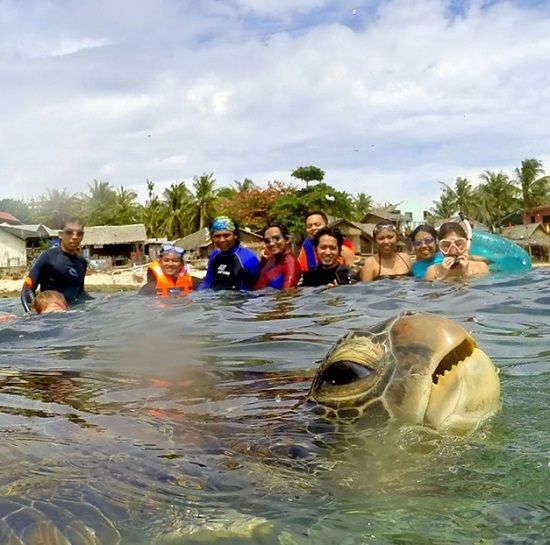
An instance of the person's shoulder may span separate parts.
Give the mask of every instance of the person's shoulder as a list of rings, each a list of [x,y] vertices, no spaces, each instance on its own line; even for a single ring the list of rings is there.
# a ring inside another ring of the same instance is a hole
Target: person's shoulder
[[[237,253],[243,257],[247,257],[248,259],[257,260],[259,263],[259,259],[255,252],[249,248],[248,248],[241,245],[237,248],[236,253]]]

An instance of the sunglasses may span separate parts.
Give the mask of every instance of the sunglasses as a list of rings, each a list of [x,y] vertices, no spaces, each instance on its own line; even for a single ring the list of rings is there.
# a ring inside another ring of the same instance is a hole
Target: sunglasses
[[[376,226],[373,230],[373,234],[375,235],[380,231],[385,229],[388,230],[392,231],[396,231],[396,227],[393,223],[389,223],[387,224],[381,224]]]
[[[161,246],[160,254],[169,253],[174,253],[181,257],[185,254],[185,249],[183,248],[168,244],[165,244]]]
[[[429,246],[435,243],[435,238],[431,237],[426,237],[426,238],[419,240],[414,240],[413,243],[414,247],[419,248],[423,245]]]
[[[263,242],[267,245],[271,243],[276,243],[280,242],[283,238],[282,236],[278,235],[271,237],[267,237],[263,239]]]
[[[444,240],[439,241],[439,248],[443,254],[448,254],[453,246],[460,252],[464,252],[467,248],[467,239],[461,237],[454,240],[442,239]]]
[[[67,236],[72,236],[76,234],[78,237],[82,237],[84,234],[84,230],[65,229],[61,231],[62,233],[63,234]]]

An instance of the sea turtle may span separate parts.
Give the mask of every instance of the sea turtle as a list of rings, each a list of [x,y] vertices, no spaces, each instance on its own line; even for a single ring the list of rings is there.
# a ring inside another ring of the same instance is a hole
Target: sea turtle
[[[498,371],[465,330],[450,320],[427,314],[404,314],[365,331],[347,334],[327,354],[310,384],[301,374],[290,385],[288,376],[258,372],[196,369],[196,375],[187,370],[184,385],[172,381],[173,388],[159,388],[165,395],[156,396],[137,379],[135,385],[120,380],[121,397],[151,395],[159,410],[145,400],[135,406],[111,401],[103,405],[84,388],[85,397],[76,397],[87,376],[52,374],[23,374],[0,381],[0,390],[21,401],[22,391],[29,395],[27,413],[36,419],[18,420],[36,428],[18,430],[15,438],[5,430],[6,439],[0,445],[0,457],[11,470],[0,473],[0,543],[8,545],[91,545],[128,543],[128,536],[143,536],[143,543],[215,542],[223,537],[254,544],[273,529],[258,507],[268,497],[269,513],[273,513],[271,501],[278,505],[312,487],[317,476],[330,474],[322,462],[330,462],[327,448],[340,438],[338,433],[329,438],[332,425],[316,417],[315,413],[340,419],[377,422],[376,413],[401,421],[429,426],[443,432],[459,433],[473,430],[500,408]],[[295,409],[297,399],[309,401]]]
[[[472,336],[456,323],[437,315],[417,313],[404,313],[365,331],[348,334],[338,341],[322,362],[313,380],[308,396],[308,401],[316,404],[315,413],[345,420],[368,419],[380,414],[408,423],[424,425],[444,433],[463,434],[474,430],[500,408],[500,387],[498,371],[487,355],[478,347]]]

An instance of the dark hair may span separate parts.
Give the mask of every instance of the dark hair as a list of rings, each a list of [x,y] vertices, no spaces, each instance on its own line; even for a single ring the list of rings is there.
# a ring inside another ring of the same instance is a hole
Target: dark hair
[[[467,235],[463,227],[459,223],[453,222],[449,222],[441,225],[439,229],[438,236],[438,240],[441,240],[446,237],[449,233],[453,233],[459,235],[460,237],[467,238]]]
[[[422,231],[425,232],[429,233],[434,239],[437,239],[437,232],[433,226],[429,224],[421,224],[414,229],[411,235],[411,240],[414,241],[417,234]]]
[[[314,247],[318,246],[320,238],[325,235],[331,236],[337,240],[338,247],[340,251],[344,241],[344,237],[339,229],[335,227],[323,227],[316,232],[313,239],[313,243]]]
[[[74,224],[84,227],[84,224],[80,218],[76,217],[67,217],[62,220],[62,223],[61,230],[65,229],[67,225],[71,223]]]
[[[305,216],[305,220],[303,220],[307,222],[307,220],[310,216],[314,215],[318,215],[322,217],[325,223],[328,225],[328,219],[325,213],[321,211],[310,211],[312,212],[308,212]]]
[[[397,228],[394,223],[388,220],[389,221],[386,221],[380,222],[375,225],[373,229],[373,236],[375,237],[379,231],[383,230],[384,229],[388,229],[395,232],[397,236]]]
[[[264,228],[261,232],[261,237],[265,236],[266,231],[271,228],[278,228],[284,238],[288,238],[289,237],[289,233],[288,229],[285,224],[279,223],[270,223],[269,225]]]

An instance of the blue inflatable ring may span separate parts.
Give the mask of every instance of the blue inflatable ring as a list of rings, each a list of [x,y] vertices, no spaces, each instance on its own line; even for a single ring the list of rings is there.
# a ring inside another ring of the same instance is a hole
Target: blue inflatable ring
[[[517,244],[501,236],[486,231],[473,230],[471,245],[468,253],[473,256],[481,256],[489,262],[490,269],[492,273],[499,273],[516,274],[526,272],[532,268],[532,263],[529,254]]]

